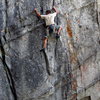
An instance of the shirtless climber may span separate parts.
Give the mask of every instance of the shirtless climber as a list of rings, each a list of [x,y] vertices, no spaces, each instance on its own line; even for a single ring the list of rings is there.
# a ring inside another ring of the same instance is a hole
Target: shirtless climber
[[[56,16],[58,12],[54,6],[52,9],[54,12],[55,13],[51,13],[51,10],[47,10],[46,13],[46,15],[42,15],[38,12],[36,8],[34,10],[38,17],[40,17],[45,20],[46,24],[46,30],[50,32],[48,33],[52,33],[56,31],[57,31],[56,34],[56,38],[57,40],[60,36],[60,31],[62,30],[62,26],[61,28],[60,26],[55,24],[54,19]],[[43,39],[43,48],[39,51],[42,51],[46,48],[47,44],[48,36],[47,38],[48,34],[47,36],[48,32],[47,31]]]

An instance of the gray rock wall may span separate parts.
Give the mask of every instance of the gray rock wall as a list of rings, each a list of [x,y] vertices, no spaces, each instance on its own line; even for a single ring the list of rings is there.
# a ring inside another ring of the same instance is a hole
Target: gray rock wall
[[[99,80],[100,82],[100,42],[100,29],[99,31],[100,25],[100,1],[98,0],[57,0],[1,0],[0,3],[0,60],[0,100],[74,100],[78,99],[79,100],[83,99],[88,96],[90,96],[91,100],[100,100],[100,88],[99,90],[100,85]],[[61,12],[57,16],[55,22],[63,27],[60,38],[57,42],[54,35],[49,36],[47,49],[43,52],[39,52],[42,47],[42,39],[45,32],[45,28],[44,21],[38,18],[34,12],[32,15],[32,9],[37,8],[40,13],[45,14],[46,9],[51,9],[54,5]]]

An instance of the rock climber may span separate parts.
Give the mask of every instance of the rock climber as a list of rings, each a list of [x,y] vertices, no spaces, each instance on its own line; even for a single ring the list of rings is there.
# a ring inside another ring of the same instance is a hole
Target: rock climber
[[[46,33],[43,39],[43,48],[39,51],[44,51],[47,45],[48,37],[48,30],[50,35],[50,33],[56,33],[56,38],[57,40],[60,36],[60,33],[62,29],[62,27],[58,25],[55,24],[54,20],[56,16],[58,13],[58,12],[54,6],[52,9],[54,12],[55,13],[51,13],[51,10],[47,10],[46,13],[46,15],[42,15],[38,12],[36,8],[34,10],[38,17],[39,17],[45,20],[46,26]]]

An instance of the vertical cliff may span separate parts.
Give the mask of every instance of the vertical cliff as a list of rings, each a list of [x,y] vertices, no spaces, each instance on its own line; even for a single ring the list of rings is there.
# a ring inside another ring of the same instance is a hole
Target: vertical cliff
[[[99,100],[100,98],[100,39],[100,0],[1,0],[0,3],[0,100]],[[42,39],[45,32],[45,27],[44,20],[38,18],[35,13],[31,13],[34,8],[37,8],[40,13],[45,14],[46,9],[50,9],[54,6],[61,12],[57,16],[55,22],[63,27],[60,38],[59,40],[56,40],[54,35],[50,36],[48,40],[48,45],[44,53],[39,51],[42,47]]]

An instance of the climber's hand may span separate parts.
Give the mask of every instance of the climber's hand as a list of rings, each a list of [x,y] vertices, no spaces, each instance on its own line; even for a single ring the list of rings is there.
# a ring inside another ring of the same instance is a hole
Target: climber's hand
[[[53,10],[57,13],[59,13],[59,12],[55,7],[54,5],[52,9]]]
[[[37,13],[37,9],[35,8],[34,7],[33,14],[34,12]]]
[[[35,12],[36,14],[37,9],[35,7],[32,12],[33,14]]]
[[[37,12],[37,10],[38,9],[34,8],[34,11]]]
[[[56,39],[59,39],[60,37],[60,35],[58,34],[56,34]]]
[[[52,9],[55,9],[55,7],[54,5]]]
[[[34,12],[35,11],[38,9],[34,8]]]
[[[38,17],[41,17],[41,15],[36,8],[34,10]]]

